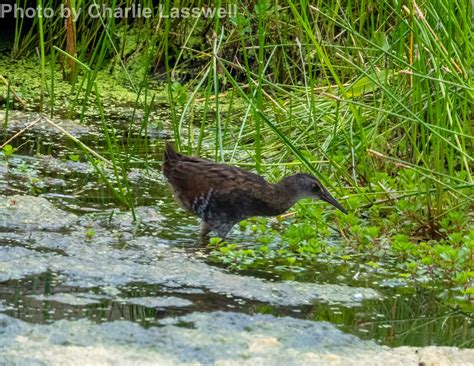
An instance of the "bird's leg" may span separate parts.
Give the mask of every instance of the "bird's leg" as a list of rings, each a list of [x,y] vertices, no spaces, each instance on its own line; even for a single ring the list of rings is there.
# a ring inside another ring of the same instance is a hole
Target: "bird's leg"
[[[202,221],[201,224],[200,237],[202,240],[206,238],[206,237],[209,233],[211,230],[210,226],[204,221]]]
[[[203,244],[206,240],[206,237],[208,233],[212,230],[216,231],[220,239],[216,244],[217,245],[225,241],[225,239],[228,233],[234,225],[236,223],[226,223],[222,224],[219,226],[214,225],[214,223],[210,224],[202,220],[201,225],[200,237]]]
[[[221,242],[224,241],[227,235],[231,229],[234,225],[234,223],[227,223],[225,224],[220,226],[217,230],[217,232],[220,238],[221,238]]]

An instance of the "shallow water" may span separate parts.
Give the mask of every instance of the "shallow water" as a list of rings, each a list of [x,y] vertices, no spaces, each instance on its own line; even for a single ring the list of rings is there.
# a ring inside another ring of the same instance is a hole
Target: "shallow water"
[[[178,337],[179,329],[198,327],[205,336],[211,331],[202,325],[215,316],[236,331],[239,322],[249,322],[247,317],[265,313],[282,319],[279,332],[273,330],[264,337],[273,339],[291,323],[292,328],[318,326],[320,321],[332,323],[335,327],[326,331],[343,340],[345,334],[355,335],[348,344],[358,348],[360,340],[371,340],[386,346],[445,346],[474,347],[473,315],[451,305],[441,283],[411,283],[399,278],[391,261],[387,259],[385,272],[369,271],[362,265],[366,258],[352,258],[350,264],[320,259],[300,273],[280,268],[263,268],[249,271],[232,271],[221,265],[215,265],[209,257],[209,249],[199,243],[197,237],[198,223],[175,204],[159,170],[159,163],[151,161],[146,170],[143,161],[135,164],[129,175],[137,200],[138,224],[132,222],[131,214],[123,211],[104,183],[99,181],[93,167],[84,161],[69,161],[67,152],[74,148],[59,136],[53,145],[47,134],[36,131],[23,136],[23,147],[7,161],[0,161],[0,207],[2,214],[0,225],[0,313],[22,322],[4,321],[17,329],[17,335],[26,332],[57,332],[58,321],[77,322],[81,332],[104,332],[103,325],[110,323],[109,332],[120,328],[118,321],[132,321],[145,329],[160,328],[172,318],[181,325],[173,328],[173,337]],[[252,234],[235,229],[231,236],[232,241],[242,245],[252,245]],[[150,156],[159,155],[162,144],[161,140],[150,140],[148,148]],[[83,140],[93,145],[97,139],[85,131]],[[272,348],[272,341],[254,347]],[[0,349],[12,346],[0,341]],[[223,311],[229,316],[216,315]],[[191,362],[194,357],[182,359]]]

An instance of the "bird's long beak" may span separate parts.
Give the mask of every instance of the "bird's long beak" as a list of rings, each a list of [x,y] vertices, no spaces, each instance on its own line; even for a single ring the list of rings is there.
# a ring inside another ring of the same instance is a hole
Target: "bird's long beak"
[[[329,203],[341,211],[345,214],[347,214],[348,213],[344,207],[328,192],[324,192],[320,197],[320,199],[324,201]]]

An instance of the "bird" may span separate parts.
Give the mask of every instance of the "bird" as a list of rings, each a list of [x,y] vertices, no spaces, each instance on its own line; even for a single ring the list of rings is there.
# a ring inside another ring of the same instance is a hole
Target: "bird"
[[[328,191],[315,176],[305,173],[298,173],[284,178],[276,183],[267,182],[262,176],[235,166],[219,163],[197,157],[187,156],[176,152],[172,144],[167,141],[164,153],[163,164],[163,173],[170,184],[177,202],[185,210],[199,217],[201,221],[200,236],[202,240],[213,230],[223,241],[231,229],[235,224],[247,218],[257,216],[276,216],[284,213],[302,198],[310,198],[322,200],[332,205],[347,215],[346,210]]]

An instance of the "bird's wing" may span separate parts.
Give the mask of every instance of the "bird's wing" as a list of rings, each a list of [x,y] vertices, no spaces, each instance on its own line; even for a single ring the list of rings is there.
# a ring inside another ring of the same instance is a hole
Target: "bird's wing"
[[[181,196],[185,195],[187,200],[191,201],[196,197],[201,197],[209,193],[210,188],[224,194],[237,190],[245,191],[247,194],[260,199],[264,198],[273,187],[261,177],[256,174],[245,171],[237,167],[221,164],[198,158],[183,156],[172,164],[165,164],[164,173],[177,193],[179,191]]]

